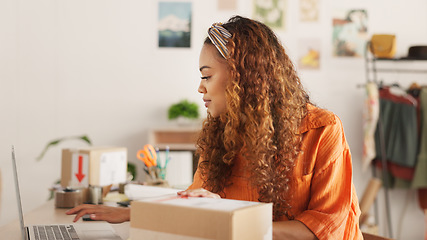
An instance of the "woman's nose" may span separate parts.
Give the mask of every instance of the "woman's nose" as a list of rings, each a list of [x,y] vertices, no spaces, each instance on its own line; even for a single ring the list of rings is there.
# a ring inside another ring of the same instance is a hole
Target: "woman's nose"
[[[202,93],[206,93],[206,89],[204,85],[203,86],[203,81],[200,81],[199,87],[198,88],[198,92],[204,94]]]

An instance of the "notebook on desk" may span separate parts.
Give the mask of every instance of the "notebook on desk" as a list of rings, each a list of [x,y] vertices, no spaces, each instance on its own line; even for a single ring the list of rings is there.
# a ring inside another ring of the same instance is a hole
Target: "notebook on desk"
[[[62,239],[77,240],[75,239],[86,240],[122,240],[119,236],[115,234],[113,229],[108,223],[104,222],[82,224],[78,224],[38,225],[25,226],[20,192],[18,178],[18,174],[14,148],[12,145],[12,159],[15,185],[19,216],[21,236],[22,236],[22,240],[39,240]]]

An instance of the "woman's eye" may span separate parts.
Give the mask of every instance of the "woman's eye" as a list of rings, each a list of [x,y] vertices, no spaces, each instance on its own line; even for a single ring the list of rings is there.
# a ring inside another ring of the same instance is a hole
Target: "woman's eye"
[[[211,77],[209,76],[204,76],[200,78],[203,80],[207,80]]]

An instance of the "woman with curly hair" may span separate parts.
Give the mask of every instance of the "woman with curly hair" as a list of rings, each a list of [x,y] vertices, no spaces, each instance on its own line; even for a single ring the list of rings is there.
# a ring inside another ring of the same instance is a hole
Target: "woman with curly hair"
[[[303,88],[292,63],[274,32],[262,23],[238,16],[223,24],[214,24],[210,29],[201,52],[199,63],[202,76],[198,91],[203,95],[208,115],[197,143],[200,159],[193,183],[188,190],[178,194],[191,196],[214,197],[273,203],[273,234],[275,239],[363,239],[358,224],[360,212],[356,195],[352,180],[352,168],[350,151],[346,141],[340,120],[332,113],[313,106]]]
[[[202,94],[208,114],[197,142],[197,152],[200,158],[193,184],[187,190],[177,193],[182,196],[223,198],[273,203],[273,239],[363,239],[358,225],[360,212],[356,195],[352,180],[352,167],[350,151],[344,135],[342,124],[338,117],[331,112],[318,108],[311,104],[292,63],[274,32],[264,24],[244,17],[234,16],[225,24],[213,24],[209,31],[200,55],[199,68],[202,76],[198,91]],[[129,209],[117,209],[100,206],[86,206],[82,205],[71,210],[67,214],[77,214],[75,221],[85,214],[91,213],[91,219],[118,222],[129,220]]]

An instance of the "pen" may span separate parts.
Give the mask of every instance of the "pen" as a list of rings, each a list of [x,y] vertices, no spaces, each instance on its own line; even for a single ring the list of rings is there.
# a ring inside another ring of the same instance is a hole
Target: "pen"
[[[144,164],[143,169],[147,174],[149,174],[149,170],[147,166],[145,165]]]
[[[151,176],[152,180],[154,180],[158,178],[158,173],[157,168],[158,170],[157,166],[152,166],[148,168],[149,174]]]
[[[165,169],[170,159],[169,154],[169,150],[170,150],[169,146],[166,146],[166,158],[165,167],[164,165]]]
[[[158,147],[156,147],[155,151],[156,149],[156,152],[158,165],[157,166],[158,168],[162,168],[161,167],[160,152]]]

